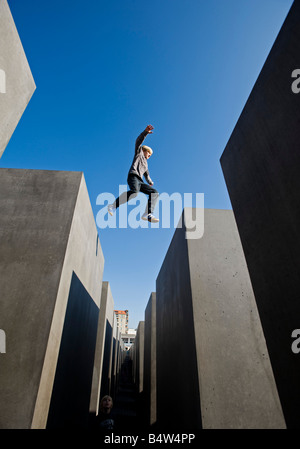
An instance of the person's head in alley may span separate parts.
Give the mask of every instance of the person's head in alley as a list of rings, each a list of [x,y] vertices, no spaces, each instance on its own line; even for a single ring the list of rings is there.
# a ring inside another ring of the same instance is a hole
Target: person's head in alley
[[[111,411],[113,406],[113,401],[111,397],[112,396],[106,395],[101,399],[100,406],[100,410],[103,414],[107,415],[110,414]]]
[[[115,420],[112,413],[113,403],[112,397],[108,395],[104,395],[106,396],[103,396],[100,402],[99,409],[100,407],[100,412],[98,416],[99,427],[102,432],[110,432],[114,430],[115,426]]]

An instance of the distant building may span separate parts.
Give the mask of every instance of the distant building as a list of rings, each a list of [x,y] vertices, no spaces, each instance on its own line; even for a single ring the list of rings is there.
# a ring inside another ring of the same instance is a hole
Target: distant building
[[[127,334],[128,330],[128,310],[123,311],[121,310],[114,310],[117,322],[117,325],[122,335],[123,334]]]
[[[128,332],[123,334],[122,332],[121,337],[121,338],[124,344],[125,350],[129,350],[133,343],[134,343],[136,335],[136,330],[132,329],[128,329]]]

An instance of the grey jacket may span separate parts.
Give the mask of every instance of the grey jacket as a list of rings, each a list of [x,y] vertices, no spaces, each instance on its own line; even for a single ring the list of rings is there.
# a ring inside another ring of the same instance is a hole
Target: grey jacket
[[[135,145],[135,153],[133,161],[128,174],[133,174],[137,175],[142,181],[142,179],[144,175],[146,180],[150,185],[153,183],[150,177],[148,167],[147,160],[145,157],[142,149],[141,146],[144,140],[148,133],[144,131],[137,137]]]

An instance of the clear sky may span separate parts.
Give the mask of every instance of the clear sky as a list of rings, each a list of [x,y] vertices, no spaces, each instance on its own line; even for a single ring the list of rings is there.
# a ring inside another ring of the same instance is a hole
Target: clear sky
[[[0,167],[80,171],[84,174],[95,218],[102,207],[96,204],[97,196],[104,192],[118,196],[119,185],[125,185],[128,171],[132,161],[136,136],[149,124],[154,125],[154,132],[145,141],[155,152],[148,162],[154,186],[161,193],[204,193],[204,208],[232,209],[222,173],[219,160],[290,7],[293,0],[53,0],[49,1],[25,0],[8,0],[37,88],[0,161]],[[145,309],[174,232],[174,227],[167,229],[159,227],[133,229],[107,228],[98,230],[105,261],[103,280],[110,282],[115,309],[129,309],[129,327],[135,328],[144,318]],[[128,213],[135,206],[128,205]]]

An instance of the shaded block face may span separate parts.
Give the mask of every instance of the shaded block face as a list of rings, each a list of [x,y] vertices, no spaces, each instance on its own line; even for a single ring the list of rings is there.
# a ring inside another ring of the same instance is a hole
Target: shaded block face
[[[156,293],[152,292],[145,310],[144,339],[144,366],[143,386],[145,409],[146,407],[145,414],[146,423],[152,425],[156,422]]]
[[[63,328],[72,278],[75,273],[95,305],[99,308],[104,261],[97,235],[97,230],[82,173],[33,170],[0,169],[0,245],[1,249],[0,268],[0,328],[6,332],[7,351],[1,363],[0,378],[0,428],[44,428],[46,424]]]
[[[145,323],[144,321],[140,321],[138,325],[135,341],[136,351],[135,377],[136,388],[138,393],[140,393],[143,391],[144,361],[144,339]]]
[[[99,328],[102,329],[101,336],[101,347],[102,359],[100,379],[100,393],[97,399],[97,411],[98,413],[99,404],[102,397],[110,394],[111,376],[113,341],[114,312],[114,302],[109,283],[105,281],[102,286],[102,290],[100,312],[100,317],[101,321],[99,324]]]
[[[176,230],[156,282],[156,349],[157,359],[156,363],[157,375],[157,422],[160,428],[170,428],[195,429],[202,427],[201,416],[199,386],[195,340],[195,333],[192,306],[192,298],[187,247],[184,228]]]
[[[300,404],[300,357],[292,351],[292,332],[300,327],[300,303],[299,299],[300,283],[300,240],[299,236],[300,222],[299,194],[300,190],[300,154],[299,150],[300,132],[300,93],[299,85],[300,65],[299,61],[300,45],[300,3],[295,1],[282,27],[222,155],[221,164],[239,231],[264,332],[283,409],[288,427],[299,427],[298,412]]]
[[[4,151],[36,87],[16,28],[6,0],[0,0],[0,159]]]
[[[110,367],[111,351],[113,336],[114,306],[114,301],[111,293],[110,284],[105,280],[102,284],[102,288],[99,318],[97,328],[97,337],[95,353],[94,373],[93,377],[92,390],[90,405],[90,413],[92,417],[98,414],[100,401],[103,396],[109,394],[110,390],[110,372],[109,374]]]
[[[99,309],[87,292],[74,272],[73,274],[70,289],[64,325],[57,366],[47,423],[47,428],[51,429],[64,428],[86,428],[88,425],[88,421],[91,387],[94,365],[94,357],[96,342]]]
[[[175,233],[157,280],[156,292],[157,340],[157,420],[160,427],[167,426],[184,429],[203,429],[274,428],[284,428],[285,426],[266,346],[240,241],[232,211],[206,209],[204,213],[204,236],[197,240],[187,240],[185,228],[177,229]]]
[[[113,331],[112,347],[111,356],[111,360],[109,376],[110,380],[110,385],[109,392],[110,396],[115,397],[116,379],[116,375],[118,362],[119,346],[119,330],[114,316]]]

